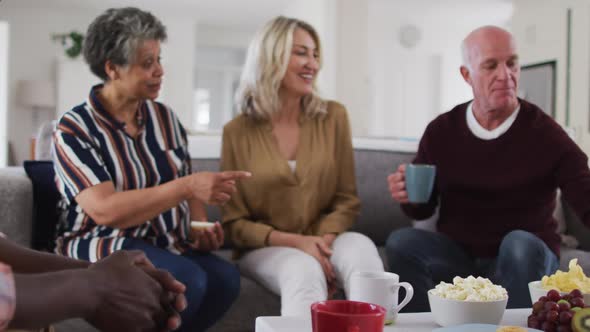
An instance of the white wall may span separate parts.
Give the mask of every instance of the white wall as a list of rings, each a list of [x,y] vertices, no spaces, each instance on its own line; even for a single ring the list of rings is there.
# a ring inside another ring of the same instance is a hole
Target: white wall
[[[0,19],[10,23],[10,41],[9,56],[10,60],[9,71],[8,121],[11,125],[8,129],[8,136],[15,154],[16,164],[22,164],[23,160],[28,159],[30,139],[34,131],[32,127],[32,112],[16,103],[14,96],[18,81],[27,79],[34,80],[56,80],[56,62],[63,57],[63,51],[60,44],[51,40],[51,34],[68,32],[74,30],[85,32],[89,23],[104,10],[95,8],[53,8],[44,2],[38,7],[19,7],[18,2],[2,2],[0,13]],[[176,13],[160,13],[153,11],[167,27],[169,39],[162,47],[162,53],[165,75],[161,98],[174,109],[183,123],[191,123],[192,96],[196,33],[196,18]],[[40,113],[39,123],[55,118],[55,110]],[[90,87],[90,82],[81,81],[74,84]],[[81,103],[85,98],[86,94],[78,97]]]
[[[56,95],[57,93],[55,116],[58,119],[66,112],[85,101],[85,97],[89,92],[91,86],[102,82],[103,81],[92,73],[89,67],[81,57],[74,59],[68,58],[65,56],[57,56],[55,64],[55,73]]]
[[[7,146],[8,139],[7,130],[7,110],[8,70],[9,31],[9,27],[8,23],[0,21],[0,167],[5,167],[7,164],[7,155],[8,151]]]
[[[418,0],[411,2],[400,0],[369,0],[368,5],[368,53],[368,70],[371,106],[368,126],[366,133],[371,136],[388,136],[419,139],[428,123],[438,114],[449,110],[456,105],[472,98],[471,89],[463,80],[459,73],[461,62],[460,43],[468,33],[479,26],[491,24],[506,27],[512,14],[512,5],[506,2],[496,1],[480,2],[456,0],[441,2]],[[403,32],[409,33],[415,31],[414,43],[403,44],[400,40]]]
[[[163,101],[173,109],[183,124],[189,126],[192,122],[193,97],[194,81],[195,53],[197,38],[197,22],[195,18],[187,17],[183,17],[176,14],[163,14],[158,16],[167,28],[168,39],[162,46],[162,61],[165,71],[161,97]]]
[[[566,116],[565,112],[566,66],[567,36],[566,6],[559,2],[542,0],[530,1],[515,1],[514,19],[512,25],[514,34],[518,47],[521,65],[533,64],[553,60],[557,61],[557,69],[556,120],[564,125]]]
[[[197,33],[198,46],[216,47],[225,48],[230,48],[247,49],[250,41],[253,37],[256,31],[264,22],[260,22],[260,26],[216,26],[205,24],[198,24]]]
[[[572,26],[571,59],[570,97],[569,109],[570,111],[569,122],[565,125],[573,129],[576,141],[586,153],[590,155],[590,46],[590,2],[583,0],[578,1],[569,1],[569,6],[572,10]]]
[[[338,18],[337,23],[337,47],[336,52],[338,59],[337,65],[336,90],[337,99],[347,107],[353,135],[358,136],[367,135],[369,122],[372,115],[370,111],[373,106],[370,96],[371,86],[369,74],[369,70],[368,15],[368,2],[355,0],[338,0],[338,9],[333,12]]]
[[[16,87],[21,80],[55,80],[55,64],[57,57],[62,55],[61,45],[51,40],[51,34],[68,32],[73,30],[84,31],[88,23],[97,13],[62,10],[55,10],[31,8],[17,8],[11,7],[12,2],[2,3],[2,10],[0,10],[0,19],[10,23],[10,42],[9,53],[10,63],[9,67],[8,96],[8,137],[14,153],[16,164],[20,165],[29,155],[30,139],[34,133],[32,114],[31,110],[18,104],[15,97],[16,93]],[[40,111],[38,123],[54,118],[55,110]]]
[[[514,29],[514,34],[518,44],[521,58],[521,64],[525,65],[548,61],[556,61],[556,121],[565,127],[569,127],[573,131],[575,140],[586,153],[590,152],[589,116],[590,108],[589,100],[590,82],[590,4],[584,0],[564,0],[560,1],[542,0],[516,0],[515,5],[515,11],[512,25]],[[570,60],[571,58],[570,75],[569,113],[567,114],[567,20],[567,9],[571,9],[572,16]]]

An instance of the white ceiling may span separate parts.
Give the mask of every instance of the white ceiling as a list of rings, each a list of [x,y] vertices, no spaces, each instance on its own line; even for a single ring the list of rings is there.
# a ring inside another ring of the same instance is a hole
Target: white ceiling
[[[0,10],[4,6],[31,8],[33,7],[54,9],[58,8],[102,10],[113,7],[133,6],[152,11],[156,14],[161,13],[178,15],[183,17],[192,16],[198,19],[199,24],[227,26],[256,26],[274,16],[283,13],[283,9],[290,3],[298,0],[0,0]]]

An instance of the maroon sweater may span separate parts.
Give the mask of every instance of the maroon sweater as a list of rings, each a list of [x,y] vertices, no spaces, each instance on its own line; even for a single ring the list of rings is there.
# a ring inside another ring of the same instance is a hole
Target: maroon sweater
[[[586,225],[590,225],[590,174],[586,156],[556,122],[532,104],[520,99],[520,112],[508,131],[496,139],[484,140],[477,138],[467,126],[466,117],[467,103],[459,105],[452,110],[439,116],[429,124],[421,140],[415,162],[436,165],[437,171],[434,191],[429,203],[416,205],[403,204],[402,208],[409,217],[419,220],[432,216],[436,206],[440,203],[438,230],[458,242],[467,252],[476,257],[493,257],[497,255],[501,240],[509,231],[520,229],[533,233],[540,238],[559,256],[560,237],[556,232],[557,224],[552,215],[555,207],[556,189],[560,187],[565,198]]]

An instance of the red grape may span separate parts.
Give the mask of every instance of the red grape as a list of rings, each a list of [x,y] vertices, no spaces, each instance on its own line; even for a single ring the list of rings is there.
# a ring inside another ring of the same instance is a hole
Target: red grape
[[[544,309],[544,304],[546,303],[539,301],[538,301],[534,303],[532,309],[533,307],[533,313],[535,314]]]
[[[531,314],[529,317],[528,315],[527,324],[528,327],[538,329],[540,326],[541,325],[539,321],[536,316],[536,315]]]
[[[573,298],[583,298],[583,296],[582,292],[578,289],[574,289],[570,292],[570,296]]]
[[[569,310],[567,311],[561,311],[559,314],[559,322],[562,324],[570,324],[573,315]]]
[[[560,312],[567,311],[569,311],[571,307],[570,303],[564,300],[560,300],[558,303],[559,309]]]
[[[561,297],[558,291],[554,289],[550,290],[549,290],[547,294],[547,298],[551,301],[556,302],[560,300],[561,298]]]
[[[544,322],[543,322],[541,326],[541,330],[545,331],[546,332],[556,332],[557,325],[556,324],[551,322],[546,321]]]
[[[546,296],[541,296],[538,301],[533,304],[531,313],[527,318],[527,327],[542,330],[545,332],[572,332],[573,317],[575,313],[585,307],[585,303],[582,294],[579,290],[575,290],[567,294],[561,296],[557,290],[549,290]]]
[[[555,310],[551,310],[547,312],[546,317],[546,321],[552,322],[556,322],[559,320],[559,316],[560,316],[559,312]]]
[[[585,304],[583,298],[579,297],[575,297],[570,300],[571,307],[577,307],[584,308],[585,306]]]
[[[546,310],[542,310],[537,313],[537,317],[540,322],[544,321],[546,318],[547,312]]]
[[[559,309],[559,307],[556,302],[550,301],[549,301],[545,303],[544,308],[545,310],[549,311],[553,310],[558,311]]]

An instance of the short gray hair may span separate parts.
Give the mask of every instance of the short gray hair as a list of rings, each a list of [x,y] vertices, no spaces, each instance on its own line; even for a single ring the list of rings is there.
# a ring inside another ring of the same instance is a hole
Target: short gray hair
[[[92,72],[104,81],[109,79],[104,69],[105,63],[109,60],[114,64],[122,66],[126,66],[134,61],[137,50],[143,41],[152,40],[165,41],[167,37],[165,26],[154,16],[150,13],[133,7],[128,7],[124,8],[112,8],[107,10],[99,16],[89,25],[83,44],[83,55]]]

